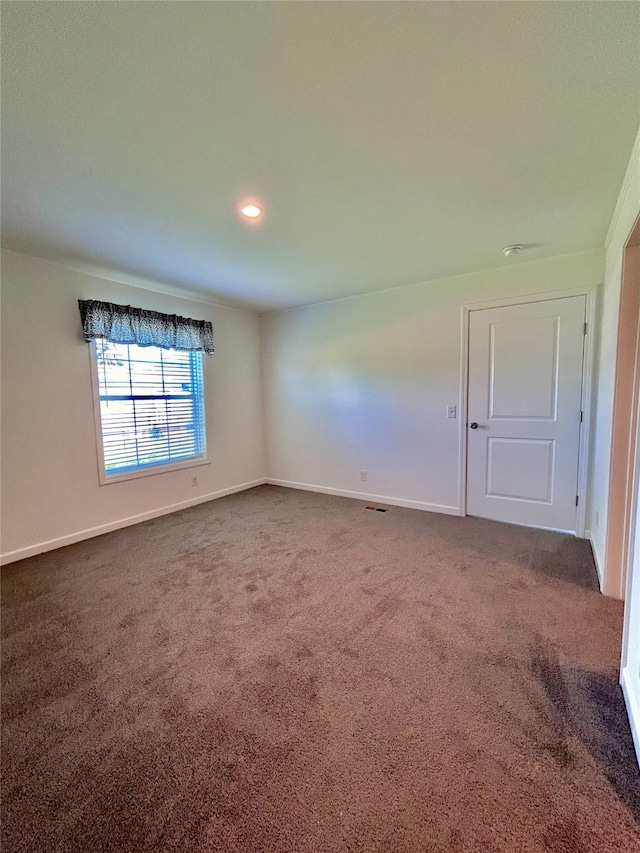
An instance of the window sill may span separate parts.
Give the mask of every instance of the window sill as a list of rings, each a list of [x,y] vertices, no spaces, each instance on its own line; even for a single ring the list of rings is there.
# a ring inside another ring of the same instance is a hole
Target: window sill
[[[99,473],[100,485],[102,486],[124,481],[157,475],[174,471],[202,466],[212,464],[208,458],[197,457],[188,459],[181,462],[162,464],[135,471],[120,474],[108,475],[101,469]]]

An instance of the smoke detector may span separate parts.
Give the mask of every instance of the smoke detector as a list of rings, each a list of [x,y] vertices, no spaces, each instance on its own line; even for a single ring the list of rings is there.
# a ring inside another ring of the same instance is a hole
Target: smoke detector
[[[522,252],[524,247],[519,244],[515,244],[503,248],[502,251],[505,257],[510,257],[518,255]]]

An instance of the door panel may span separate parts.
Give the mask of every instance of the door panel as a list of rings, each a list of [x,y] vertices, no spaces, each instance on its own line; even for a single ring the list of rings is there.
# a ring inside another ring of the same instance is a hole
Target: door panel
[[[555,316],[535,320],[491,323],[490,382],[490,405],[489,418],[554,418],[556,411],[559,324]],[[527,376],[527,395],[522,393],[522,375]],[[531,353],[536,353],[536,363],[531,363]]]
[[[586,297],[578,296],[475,311],[470,313],[468,411],[469,423],[475,425],[468,432],[467,514],[505,521],[575,531],[582,386],[582,372]]]
[[[506,438],[488,437],[487,495],[491,497],[501,497],[550,503],[553,495],[553,477],[555,453],[555,442],[551,440],[539,440],[520,438]]]

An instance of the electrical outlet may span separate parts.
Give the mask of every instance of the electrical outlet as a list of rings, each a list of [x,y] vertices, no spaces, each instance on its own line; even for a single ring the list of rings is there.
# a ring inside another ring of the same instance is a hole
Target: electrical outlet
[[[367,480],[367,471],[365,470],[361,470],[360,473],[360,481],[362,482],[366,482]]]
[[[198,477],[196,476],[191,476],[191,486],[194,487],[198,486]]]
[[[455,419],[457,411],[456,410],[456,406],[448,406],[447,409],[447,418],[450,419]]]

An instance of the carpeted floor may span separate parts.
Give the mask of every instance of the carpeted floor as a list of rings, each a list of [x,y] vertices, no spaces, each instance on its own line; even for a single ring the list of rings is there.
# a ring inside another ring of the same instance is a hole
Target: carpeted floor
[[[617,678],[623,605],[598,594],[589,544],[563,535],[391,507],[386,514],[368,511],[357,501],[265,486],[5,567],[3,574],[3,851],[248,851],[491,853],[640,851],[640,779]]]

